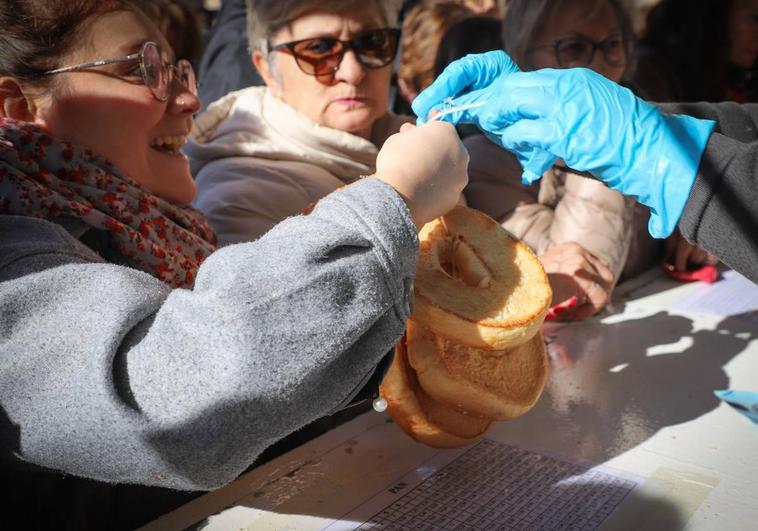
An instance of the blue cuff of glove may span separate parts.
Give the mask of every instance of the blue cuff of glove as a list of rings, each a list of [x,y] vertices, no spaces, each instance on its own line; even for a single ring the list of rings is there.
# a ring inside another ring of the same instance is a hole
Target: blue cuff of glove
[[[663,115],[664,126],[659,131],[660,136],[657,140],[659,148],[655,178],[661,185],[661,194],[647,204],[652,209],[648,229],[651,235],[656,238],[665,238],[672,234],[678,223],[688,199],[697,174],[704,150],[716,124],[714,121],[698,119],[684,115]]]

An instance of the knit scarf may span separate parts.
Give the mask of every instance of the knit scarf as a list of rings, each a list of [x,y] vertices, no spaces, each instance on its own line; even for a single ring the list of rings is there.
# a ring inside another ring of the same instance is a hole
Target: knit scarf
[[[110,163],[88,149],[55,139],[37,126],[0,117],[0,213],[54,220],[59,217],[77,218],[95,229],[106,231],[112,249],[123,257],[126,264],[155,276],[173,287],[192,288],[199,265],[216,248],[216,237],[203,215],[193,208],[176,206],[149,192]]]

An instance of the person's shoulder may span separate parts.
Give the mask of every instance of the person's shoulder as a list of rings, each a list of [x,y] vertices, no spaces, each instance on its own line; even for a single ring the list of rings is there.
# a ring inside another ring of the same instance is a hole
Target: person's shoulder
[[[66,248],[75,245],[75,241],[66,230],[57,224],[43,219],[25,216],[7,215],[0,215],[0,247],[4,250],[12,248],[25,247],[32,248],[46,246]]]
[[[34,270],[39,270],[71,262],[101,262],[102,260],[97,254],[71,235],[68,231],[58,224],[47,220],[24,216],[0,215],[0,278],[5,278],[8,271],[17,269],[26,264]]]
[[[209,104],[206,109],[195,118],[191,136],[191,143],[188,147],[191,151],[192,143],[202,145],[213,141],[219,134],[236,128],[245,129],[255,125],[247,122],[251,116],[261,116],[263,102],[266,92],[265,87],[253,86],[230,92]]]
[[[262,184],[279,185],[286,187],[293,186],[306,182],[323,182],[327,188],[335,188],[345,184],[329,171],[315,164],[296,160],[280,160],[261,157],[239,155],[215,160],[205,165],[198,173],[196,179],[199,195],[207,193],[212,189],[221,186],[237,192],[249,189],[257,191]]]
[[[281,209],[288,213],[319,199],[343,185],[342,181],[329,172],[317,166],[299,161],[272,160],[253,157],[232,157],[211,162],[197,176],[198,194],[194,205],[207,214],[217,211],[231,209],[254,210],[264,206],[266,210]]]

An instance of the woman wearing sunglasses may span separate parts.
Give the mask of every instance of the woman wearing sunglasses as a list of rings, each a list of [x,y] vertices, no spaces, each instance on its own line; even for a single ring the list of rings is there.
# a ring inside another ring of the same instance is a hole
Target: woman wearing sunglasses
[[[35,504],[60,501],[66,511],[84,510],[85,519],[77,525],[55,519],[71,516],[41,511],[24,514],[24,520],[41,517],[53,528],[87,529],[133,527],[121,521],[102,525],[88,519],[101,508],[99,502],[77,500],[72,493],[77,485],[93,493],[92,483],[76,484],[71,475],[112,483],[128,483],[186,489],[211,489],[232,480],[274,442],[346,403],[367,380],[403,330],[417,258],[417,226],[451,209],[464,185],[467,155],[449,123],[416,129],[409,125],[388,140],[378,157],[376,177],[364,179],[323,199],[309,216],[288,219],[258,241],[216,251],[215,237],[202,214],[188,206],[195,192],[186,159],[180,152],[199,106],[191,65],[175,58],[159,30],[128,0],[26,0],[0,3],[0,353],[0,453],[4,478],[11,478],[16,500],[25,487],[40,488],[51,477],[62,481],[54,494],[31,496]],[[24,471],[19,475],[5,469],[9,461]],[[435,144],[435,157],[422,149]],[[28,31],[29,20],[35,20],[36,31]],[[48,472],[29,476],[28,469]]]
[[[380,0],[263,0],[248,3],[248,34],[253,63],[265,81],[266,87],[252,87],[231,93],[212,104],[198,119],[187,150],[198,187],[196,206],[207,215],[222,245],[256,239],[285,217],[297,214],[328,193],[374,171],[377,153],[387,138],[412,118],[395,116],[388,111],[392,65],[398,50],[399,32],[395,27],[399,2]]]
[[[646,234],[647,210],[600,183],[571,171],[561,161],[544,175],[538,184],[527,186],[521,184],[521,166],[513,156],[482,136],[474,136],[465,141],[471,155],[470,184],[465,193],[468,203],[500,220],[507,229],[527,242],[541,258],[554,290],[554,304],[576,295],[580,303],[573,312],[563,314],[569,319],[583,319],[595,313],[609,302],[613,286],[620,277],[634,275],[655,264],[662,255],[661,245]],[[512,0],[502,26],[506,51],[522,69],[587,67],[616,82],[622,80],[632,61],[631,19],[619,0]]]

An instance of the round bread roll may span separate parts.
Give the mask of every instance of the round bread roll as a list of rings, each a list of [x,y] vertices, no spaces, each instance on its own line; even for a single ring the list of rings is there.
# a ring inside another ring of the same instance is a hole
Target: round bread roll
[[[460,205],[444,216],[427,223],[419,233],[420,245],[419,263],[415,282],[414,307],[411,318],[436,333],[452,339],[461,344],[486,349],[502,350],[524,343],[534,336],[542,324],[552,297],[551,289],[546,275],[539,261],[526,244],[514,238],[494,220],[481,212]]]
[[[526,413],[537,401],[546,383],[548,363],[543,337],[539,332],[527,343],[506,351],[483,350],[459,345],[433,333],[410,320],[407,325],[406,346],[409,363],[415,371],[421,388],[433,399],[467,415],[496,420],[508,420]]]
[[[414,372],[408,364],[404,341],[402,339],[397,345],[394,359],[380,386],[380,394],[388,402],[388,412],[395,422],[410,436],[421,443],[438,448],[453,448],[466,446],[477,442],[490,427],[491,421],[468,416],[460,413],[430,398],[419,386]]]

